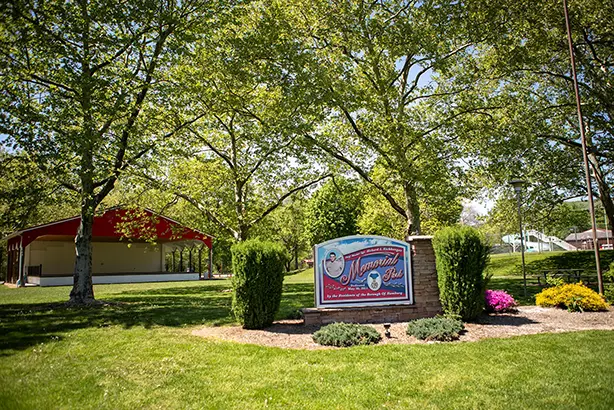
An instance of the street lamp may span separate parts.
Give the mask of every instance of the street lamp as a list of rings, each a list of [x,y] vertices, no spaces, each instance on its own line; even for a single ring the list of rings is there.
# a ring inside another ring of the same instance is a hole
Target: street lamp
[[[521,250],[523,281],[524,296],[527,297],[527,283],[526,279],[525,258],[524,251],[525,253],[523,230],[522,224],[521,209],[521,192],[523,187],[526,183],[524,180],[515,179],[508,182],[512,185],[516,193],[517,199],[517,207],[519,227],[520,232]]]

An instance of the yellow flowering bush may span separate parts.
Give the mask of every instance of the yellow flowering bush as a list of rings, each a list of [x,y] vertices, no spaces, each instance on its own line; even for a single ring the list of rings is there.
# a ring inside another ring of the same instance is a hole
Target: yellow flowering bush
[[[536,295],[536,305],[544,307],[553,307],[566,308],[570,311],[603,311],[608,309],[608,305],[602,297],[597,293],[584,285],[581,282],[576,284],[566,284],[548,288]]]

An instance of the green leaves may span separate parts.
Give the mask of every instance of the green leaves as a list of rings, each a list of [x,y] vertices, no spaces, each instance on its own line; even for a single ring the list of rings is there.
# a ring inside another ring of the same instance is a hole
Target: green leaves
[[[284,267],[285,253],[282,247],[274,243],[252,240],[233,245],[232,252],[233,276],[232,280],[233,288],[232,310],[238,321],[247,329],[261,329],[271,325],[280,306],[284,273]]]
[[[462,226],[458,227],[448,227],[437,232],[433,239],[433,247],[435,252],[440,299],[443,311],[446,315],[458,317],[464,320],[473,320],[484,311],[484,295],[486,280],[483,274],[488,260],[489,248],[481,234],[475,228]]]
[[[329,181],[316,191],[308,203],[305,212],[305,236],[310,246],[332,239],[358,233],[357,220],[360,210],[361,201],[360,192],[355,182],[341,178],[337,178]]]

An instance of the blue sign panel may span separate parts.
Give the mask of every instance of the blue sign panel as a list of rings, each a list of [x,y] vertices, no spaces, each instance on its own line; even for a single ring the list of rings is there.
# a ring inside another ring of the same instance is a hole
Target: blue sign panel
[[[314,265],[316,288],[316,307],[340,307],[406,304],[413,304],[413,293],[411,279],[410,247],[408,243],[390,238],[375,236],[350,236],[333,240],[314,246]]]

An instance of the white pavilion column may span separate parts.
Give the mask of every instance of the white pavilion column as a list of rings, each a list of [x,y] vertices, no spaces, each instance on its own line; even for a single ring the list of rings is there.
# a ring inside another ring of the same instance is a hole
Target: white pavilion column
[[[164,272],[166,271],[165,266],[165,252],[164,245],[162,242],[160,245],[160,272]]]

